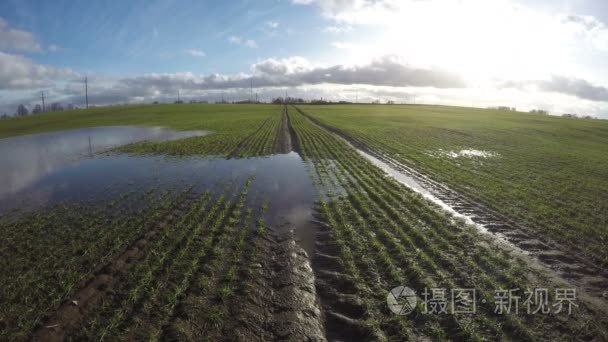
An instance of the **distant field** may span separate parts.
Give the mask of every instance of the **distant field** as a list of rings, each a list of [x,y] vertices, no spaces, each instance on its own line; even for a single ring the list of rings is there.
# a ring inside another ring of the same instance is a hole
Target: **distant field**
[[[608,264],[608,138],[608,120],[580,120],[503,111],[439,106],[342,105],[338,106],[298,106],[304,111],[360,140],[369,146],[425,173],[466,195],[475,198],[494,209],[562,243],[572,246],[577,253],[583,253],[603,264]],[[453,156],[463,150],[476,150],[490,152],[488,157]]]

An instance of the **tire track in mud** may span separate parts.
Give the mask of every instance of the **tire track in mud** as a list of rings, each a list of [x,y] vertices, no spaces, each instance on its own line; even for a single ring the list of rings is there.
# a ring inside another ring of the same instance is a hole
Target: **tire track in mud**
[[[300,146],[300,143],[294,128],[293,128],[289,114],[288,108],[289,107],[285,106],[285,115],[287,123],[288,132],[285,133],[289,135],[291,144],[291,151],[296,151],[299,155],[301,150]]]
[[[366,322],[370,317],[360,295],[360,291],[354,278],[347,274],[340,257],[339,249],[334,240],[330,228],[321,221],[313,220],[312,224],[316,226],[313,255],[311,259],[313,273],[310,277],[313,281],[321,311],[321,316],[327,340],[334,341],[349,341],[374,340],[379,338],[378,334]],[[300,154],[300,144],[296,132],[291,123],[288,108],[285,105],[284,114],[288,128],[284,134],[290,134],[292,143],[292,149]],[[306,251],[302,251],[306,256]]]
[[[275,145],[275,152],[285,154],[293,151],[299,153],[300,151],[300,147],[298,139],[294,129],[291,124],[288,107],[285,105],[283,108],[281,116],[281,122],[278,128],[277,133]]]
[[[608,271],[595,265],[593,261],[574,254],[569,248],[550,240],[495,211],[479,202],[474,201],[425,175],[391,158],[372,149],[365,143],[330,125],[326,124],[311,116],[294,106],[295,109],[313,124],[332,133],[359,152],[366,159],[384,170],[388,174],[395,177],[384,166],[393,169],[393,173],[397,173],[413,180],[415,184],[402,183],[427,197],[434,197],[436,202],[443,202],[443,209],[463,217],[483,232],[487,233],[509,246],[517,256],[527,261],[530,266],[539,271],[558,284],[577,288],[581,298],[590,304],[594,309],[608,314]]]
[[[66,333],[70,328],[78,325],[86,316],[85,312],[99,303],[104,295],[111,290],[121,279],[127,275],[131,267],[147,253],[148,247],[155,238],[164,229],[177,221],[180,215],[186,211],[189,205],[194,199],[193,194],[189,194],[172,208],[171,207],[161,221],[146,231],[143,236],[135,241],[108,263],[100,266],[92,272],[92,277],[80,284],[75,292],[46,320],[44,324],[33,333],[32,340],[37,341],[62,341],[66,339]]]
[[[360,340],[368,340],[374,337],[374,332],[365,322],[367,315],[367,311],[362,302],[356,282],[346,273],[339,257],[338,248],[333,241],[330,229],[321,224],[322,229],[317,232],[315,255],[313,259],[313,267],[316,277],[315,283],[322,307],[326,333],[329,340],[347,341]]]
[[[286,234],[270,233],[256,239],[254,243],[260,257],[256,261],[251,279],[251,284],[243,291],[242,296],[237,297],[230,307],[231,321],[220,336],[211,336],[222,340],[245,341],[275,341],[279,340],[298,341],[326,341],[325,334],[322,322],[322,315],[316,293],[315,282],[315,277],[311,268],[308,254],[297,244],[293,230]]]
[[[287,112],[288,110],[286,106],[284,106],[281,115],[281,122],[277,129],[275,147],[275,151],[278,153],[285,154],[293,151],[293,145],[292,140],[291,129]]]

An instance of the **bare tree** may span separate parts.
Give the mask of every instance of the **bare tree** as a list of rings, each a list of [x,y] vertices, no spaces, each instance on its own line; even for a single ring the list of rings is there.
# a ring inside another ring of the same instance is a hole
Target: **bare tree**
[[[62,107],[61,103],[57,102],[55,102],[51,104],[50,111],[54,111],[52,112],[59,111],[63,111],[63,107]]]
[[[38,104],[37,103],[32,111],[32,114],[35,114],[42,113],[42,107]]]
[[[16,115],[21,116],[25,116],[29,114],[28,109],[22,104],[20,104],[17,109]]]

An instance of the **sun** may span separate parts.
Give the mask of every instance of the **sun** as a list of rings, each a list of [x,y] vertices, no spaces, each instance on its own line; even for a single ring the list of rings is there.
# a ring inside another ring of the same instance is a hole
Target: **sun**
[[[402,57],[404,61],[420,66],[430,66],[444,68],[458,73],[473,85],[497,79],[535,79],[545,77],[553,70],[563,69],[562,57],[567,53],[563,40],[564,34],[562,25],[552,16],[541,14],[506,1],[425,1],[423,2],[409,2],[407,6],[391,12],[384,13],[384,18],[378,21],[382,27],[376,34],[355,45],[352,49],[352,61],[362,63],[382,55],[396,55]]]

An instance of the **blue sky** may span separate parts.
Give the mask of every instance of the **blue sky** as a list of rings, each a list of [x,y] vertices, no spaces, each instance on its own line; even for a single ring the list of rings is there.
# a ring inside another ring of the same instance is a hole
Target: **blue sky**
[[[217,100],[221,93],[234,100],[246,98],[252,81],[263,100],[284,94],[345,100],[353,99],[480,106],[510,105],[525,110],[540,108],[558,114],[566,112],[608,117],[608,2],[601,0],[375,0],[157,1],[31,1],[5,0],[0,3],[0,112],[12,112],[20,102],[31,108],[36,104],[39,91],[44,90],[53,101],[82,105],[81,82],[86,75],[91,81],[91,101],[98,105],[172,100],[177,90],[187,99]]]
[[[36,62],[122,76],[153,72],[169,72],[190,71],[196,73],[234,73],[244,69],[270,51],[272,56],[280,57],[292,54],[307,56],[308,52],[323,45],[322,41],[300,38],[309,34],[311,29],[322,25],[320,17],[314,15],[315,9],[311,7],[293,6],[288,2],[272,1],[180,1],[166,0],[153,2],[148,0],[132,1],[11,1],[0,3],[0,13],[13,27],[34,33],[43,45],[58,45],[61,49],[55,53],[32,53],[27,55]],[[229,40],[231,35],[255,41],[259,48],[250,48],[233,44]],[[187,54],[186,50],[200,50],[206,53],[205,59]]]

